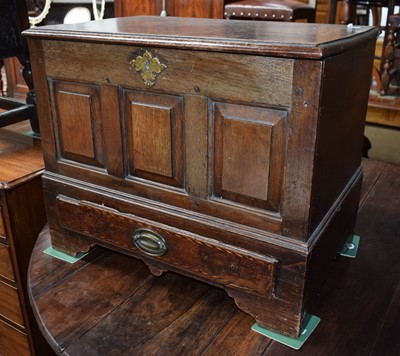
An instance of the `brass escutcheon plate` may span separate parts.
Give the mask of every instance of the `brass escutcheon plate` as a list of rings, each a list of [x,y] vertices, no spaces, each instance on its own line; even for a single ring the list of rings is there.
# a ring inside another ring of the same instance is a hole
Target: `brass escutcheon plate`
[[[149,88],[154,85],[158,74],[167,68],[166,64],[161,63],[157,57],[153,57],[151,53],[146,50],[143,55],[139,55],[134,59],[129,62],[129,63],[136,71],[140,73],[146,87]]]

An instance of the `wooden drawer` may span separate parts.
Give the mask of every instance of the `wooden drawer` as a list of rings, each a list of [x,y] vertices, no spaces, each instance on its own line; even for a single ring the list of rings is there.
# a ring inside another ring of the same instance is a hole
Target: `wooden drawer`
[[[15,288],[7,284],[0,281],[0,314],[19,325],[19,326],[24,327],[24,323],[20,304],[18,296],[18,290]]]
[[[3,239],[7,239],[6,238],[5,224],[3,216],[2,208],[0,205],[0,242],[2,238]]]
[[[123,248],[124,252],[131,251],[133,255],[143,260],[150,265],[151,270],[159,275],[166,269],[180,269],[188,271],[199,278],[208,280],[212,278],[213,282],[220,285],[232,287],[241,290],[247,290],[252,289],[253,293],[263,295],[268,294],[272,295],[274,288],[276,267],[278,262],[275,258],[264,256],[205,237],[191,233],[130,214],[123,213],[105,206],[85,201],[80,201],[63,196],[59,196],[57,202],[61,226],[74,232],[100,239],[114,246]],[[254,284],[253,276],[259,276],[258,282]]]
[[[15,281],[15,278],[12,265],[11,259],[10,252],[8,247],[0,243],[0,275],[12,281]]]
[[[0,355],[16,355],[20,356],[27,355],[31,355],[30,352],[28,340],[27,335],[20,331],[14,328],[1,320],[0,321]]]

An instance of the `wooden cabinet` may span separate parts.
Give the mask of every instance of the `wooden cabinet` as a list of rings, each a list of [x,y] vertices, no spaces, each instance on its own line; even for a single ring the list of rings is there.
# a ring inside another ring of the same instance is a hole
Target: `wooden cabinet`
[[[98,23],[30,29],[27,34],[32,55],[46,163],[44,181],[47,209],[53,246],[70,254],[87,250],[96,243],[143,260],[155,275],[171,270],[220,286],[232,296],[239,307],[253,316],[260,324],[291,336],[299,335],[303,318],[326,276],[336,251],[354,228],[362,174],[360,166],[363,132],[376,32],[373,28],[355,28],[349,32],[345,26],[149,17],[111,19]]]
[[[30,308],[27,290],[27,272],[30,255],[36,240],[46,220],[41,178],[44,167],[40,141],[27,137],[8,129],[0,129],[0,136],[0,276],[0,355],[32,355],[37,354],[48,355],[48,347],[40,333]]]
[[[316,23],[329,23],[330,2],[332,0],[318,0],[316,11],[317,9],[316,16]]]
[[[15,56],[11,58],[4,59],[5,69],[7,81],[7,95],[11,97],[19,99],[25,102],[28,91],[28,87],[22,75],[22,71],[23,67]]]
[[[224,4],[230,1],[218,0],[166,0],[166,9],[168,16],[211,18],[223,18]],[[162,4],[162,0],[151,1],[147,0],[143,1],[131,0],[114,0],[114,12],[116,17],[146,15],[160,15],[163,8]]]

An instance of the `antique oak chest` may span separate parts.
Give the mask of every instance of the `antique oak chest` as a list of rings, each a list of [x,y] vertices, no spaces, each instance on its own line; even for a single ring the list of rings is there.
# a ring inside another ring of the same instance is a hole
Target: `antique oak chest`
[[[27,31],[32,60],[45,159],[44,189],[53,247],[71,254],[87,250],[96,244],[142,259],[156,276],[169,269],[224,288],[242,310],[250,314],[263,326],[293,337],[299,334],[303,318],[325,278],[337,249],[352,232],[355,223],[362,173],[360,166],[364,124],[377,30],[370,28],[349,28],[345,26],[148,17],[131,17],[72,25],[35,28]]]

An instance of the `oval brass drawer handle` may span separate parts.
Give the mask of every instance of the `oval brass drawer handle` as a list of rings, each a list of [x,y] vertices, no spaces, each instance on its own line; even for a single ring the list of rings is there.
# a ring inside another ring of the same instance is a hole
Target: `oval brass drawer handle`
[[[139,229],[134,232],[133,238],[135,245],[142,251],[148,255],[153,256],[161,256],[167,252],[168,248],[167,244],[164,238],[159,234],[147,229]]]

